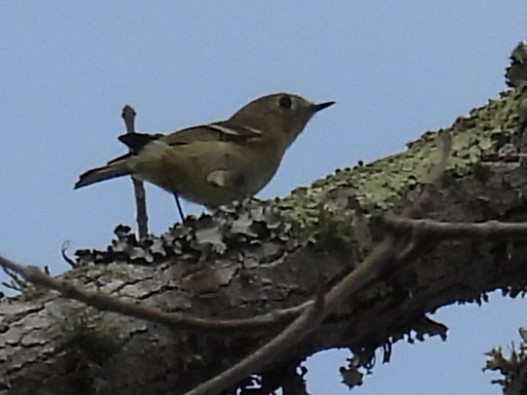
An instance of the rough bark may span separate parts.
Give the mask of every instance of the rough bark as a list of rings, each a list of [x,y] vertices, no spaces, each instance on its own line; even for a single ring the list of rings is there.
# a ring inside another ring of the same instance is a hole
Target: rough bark
[[[177,226],[164,235],[138,242],[121,227],[117,232],[117,239],[107,251],[82,251],[77,254],[78,267],[62,275],[82,286],[171,311],[188,312],[198,316],[224,318],[247,317],[307,301],[322,288],[327,289],[354,268],[382,235],[382,229],[369,220],[375,215],[397,211],[414,197],[435,153],[434,132],[427,132],[404,152],[363,166],[342,170],[275,203],[273,211],[253,204],[197,219],[186,227]],[[111,313],[101,313],[59,296],[54,292],[29,287],[21,297],[0,301],[0,395],[122,394],[181,394],[244,357],[281,328],[261,333],[220,334],[170,330],[162,326]],[[446,335],[446,327],[428,320],[425,316],[442,306],[462,302],[484,302],[488,292],[498,289],[513,297],[523,293],[527,284],[527,244],[523,241],[459,241],[437,242],[430,239],[413,259],[392,268],[348,300],[314,332],[255,377],[265,393],[282,385],[288,393],[303,393],[302,378],[294,369],[308,356],[327,349],[349,348],[356,358],[344,365],[341,372],[350,385],[360,380],[360,373],[369,368],[374,350],[383,348],[388,359],[391,344],[402,339],[421,339],[427,335]],[[441,220],[474,222],[488,220],[527,221],[527,172],[522,155],[527,143],[520,123],[527,96],[526,86],[520,86],[455,121],[450,130],[455,143],[444,186],[433,196],[428,217]],[[238,386],[245,389],[250,380]]]

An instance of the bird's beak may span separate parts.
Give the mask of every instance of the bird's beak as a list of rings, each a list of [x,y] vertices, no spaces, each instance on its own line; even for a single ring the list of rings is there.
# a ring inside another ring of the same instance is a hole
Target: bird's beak
[[[331,106],[336,103],[334,102],[336,101],[328,101],[330,102],[325,102],[317,104],[313,104],[312,107],[313,113],[315,113],[326,108]]]

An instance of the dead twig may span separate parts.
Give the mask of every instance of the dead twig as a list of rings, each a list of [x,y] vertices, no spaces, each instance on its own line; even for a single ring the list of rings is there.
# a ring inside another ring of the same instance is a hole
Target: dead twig
[[[292,339],[302,339],[313,330],[316,329],[323,318],[324,306],[324,298],[323,294],[319,294],[311,305],[294,321],[284,330],[270,341],[250,355],[227,370],[189,391],[186,395],[214,395],[231,386],[245,377],[251,374],[259,368],[282,355],[284,351],[293,345]]]
[[[390,230],[400,232],[414,232],[428,238],[441,239],[445,240],[452,239],[480,239],[499,238],[506,239],[527,237],[527,223],[508,223],[497,221],[488,221],[480,223],[458,223],[444,222],[428,219],[413,219],[394,216],[387,216],[380,219],[381,223]]]
[[[71,243],[68,239],[67,241],[64,241],[61,247],[61,255],[64,260],[74,269],[79,266],[78,265],[77,262],[73,259],[67,256],[66,252],[68,249]]]
[[[146,204],[146,193],[143,182],[132,177],[136,207],[136,218],[138,226],[138,230],[139,238],[142,239],[146,237],[148,233],[148,220]],[[131,106],[125,105],[122,111],[122,117],[125,123],[127,133],[131,134],[135,133],[135,120],[136,112]]]

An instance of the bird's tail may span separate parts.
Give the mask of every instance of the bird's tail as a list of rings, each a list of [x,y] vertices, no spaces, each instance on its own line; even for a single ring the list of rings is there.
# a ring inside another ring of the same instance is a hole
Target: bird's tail
[[[119,158],[110,162],[106,165],[98,168],[91,169],[80,175],[79,180],[75,184],[73,189],[76,189],[87,186],[92,184],[111,179],[131,174],[130,170],[128,168],[126,159],[121,159]]]

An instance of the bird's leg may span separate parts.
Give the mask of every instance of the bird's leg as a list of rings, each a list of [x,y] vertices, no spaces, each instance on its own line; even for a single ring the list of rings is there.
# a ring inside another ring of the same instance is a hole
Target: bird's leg
[[[180,202],[179,195],[174,190],[173,194],[176,204],[179,215],[183,224],[185,223],[185,216]]]

